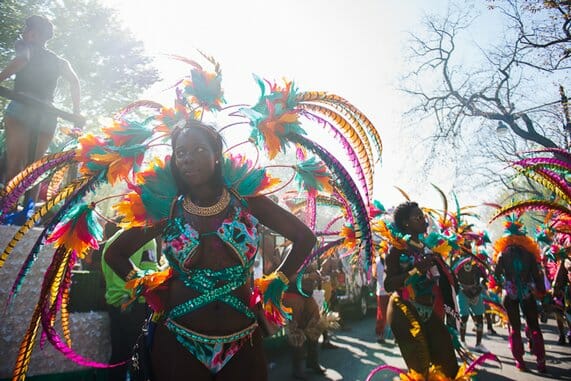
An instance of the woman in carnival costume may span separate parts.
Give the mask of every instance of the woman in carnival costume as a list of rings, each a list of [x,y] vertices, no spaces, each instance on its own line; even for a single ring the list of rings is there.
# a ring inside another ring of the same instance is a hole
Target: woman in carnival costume
[[[520,307],[525,319],[529,330],[532,350],[537,360],[537,368],[539,372],[546,373],[544,340],[539,325],[536,299],[535,294],[541,299],[545,293],[544,279],[540,271],[540,248],[536,241],[527,235],[522,222],[514,215],[506,216],[504,235],[494,242],[495,258],[495,280],[503,289],[503,303],[509,319],[509,345],[515,360],[515,364],[518,369],[523,371],[527,370],[523,357],[524,349],[521,333]]]
[[[19,240],[55,206],[59,208],[45,226],[12,287],[11,303],[43,244],[54,243],[55,251],[52,263],[46,272],[39,299],[16,358],[14,379],[25,379],[39,326],[43,327],[42,338],[79,365],[104,368],[111,366],[84,358],[72,349],[67,305],[73,265],[103,238],[98,216],[109,220],[98,207],[98,187],[105,184],[126,183],[130,193],[119,195],[114,208],[122,219],[119,225],[128,230],[107,249],[107,260],[111,267],[127,281],[126,287],[133,291],[132,301],[143,295],[154,312],[147,339],[150,361],[132,361],[132,379],[141,374],[146,379],[228,379],[266,380],[267,376],[259,326],[284,325],[291,317],[291,311],[282,302],[283,293],[291,282],[301,287],[303,269],[316,258],[346,241],[343,237],[314,249],[318,194],[324,192],[342,208],[353,243],[357,242],[365,264],[369,264],[372,246],[368,207],[372,193],[373,165],[381,150],[380,138],[369,119],[342,97],[322,92],[300,92],[288,81],[283,86],[258,80],[263,95],[255,106],[223,106],[220,66],[210,57],[204,56],[215,68],[209,73],[197,62],[181,57],[173,57],[192,65],[191,76],[178,83],[175,108],[167,108],[153,101],[138,101],[118,113],[111,126],[102,129],[102,136],[86,135],[79,137],[79,147],[42,158],[10,181],[0,195],[0,219],[19,197],[43,175],[52,180],[49,175],[80,162],[81,177],[59,190],[23,225],[0,256],[0,267]],[[264,224],[294,242],[291,253],[274,273],[253,281],[252,269],[258,245],[257,223]],[[164,241],[164,253],[169,262],[167,270],[151,273],[135,268],[126,257],[148,240],[161,234]],[[293,215],[280,207],[266,196],[283,188],[294,180],[305,194],[309,229]],[[304,117],[332,133],[350,159],[350,171],[324,148],[307,137],[299,117]],[[222,134],[229,127],[245,127],[251,134],[244,142],[235,143],[224,152]],[[264,152],[272,167],[285,167],[294,171],[292,177],[281,184],[259,165]],[[236,120],[217,130],[202,120],[204,116],[227,110]],[[275,157],[295,145],[297,163],[285,165],[273,164]],[[245,143],[254,144],[256,160],[252,161],[229,152]],[[60,314],[65,338],[61,339],[54,326]],[[155,148],[170,145],[172,156],[164,157],[166,151]]]
[[[571,258],[567,256],[560,259],[555,279],[554,278],[553,289],[554,304],[556,309],[556,317],[559,334],[558,344],[565,345],[566,339],[571,345]],[[567,327],[567,334],[565,334],[565,330]]]
[[[404,193],[408,201],[397,206],[394,211],[392,221],[379,220],[373,226],[373,230],[382,236],[390,245],[386,260],[386,278],[384,284],[387,291],[392,292],[388,309],[388,321],[408,368],[408,372],[388,365],[379,366],[369,373],[367,381],[371,381],[376,373],[386,370],[399,374],[401,380],[415,381],[430,380],[469,380],[476,375],[476,366],[489,359],[499,360],[491,353],[482,354],[469,365],[458,366],[455,350],[465,359],[473,359],[472,355],[462,348],[453,328],[445,325],[445,314],[458,321],[455,305],[454,287],[455,281],[452,273],[444,261],[450,254],[455,246],[455,237],[436,232],[426,235],[428,223],[423,210]]]
[[[428,226],[424,213],[415,202],[407,202],[396,206],[393,215],[394,227],[404,236],[410,236],[405,246],[392,245],[386,258],[386,270],[385,289],[389,292],[394,292],[389,303],[388,318],[393,334],[408,367],[421,374],[427,375],[431,365],[438,367],[449,378],[455,377],[459,370],[451,337],[443,321],[442,302],[443,295],[438,285],[441,276],[445,278],[446,265],[431,251],[426,248],[419,238],[425,234]],[[450,292],[450,284],[448,284],[448,292]]]
[[[389,241],[390,247],[385,261],[386,267],[386,276],[384,285],[387,292],[394,292],[390,298],[387,315],[388,321],[409,371],[408,376],[429,380],[432,373],[437,372],[453,379],[457,374],[459,369],[456,359],[451,337],[443,321],[442,311],[435,304],[433,289],[441,275],[436,264],[436,256],[426,248],[419,238],[426,233],[428,224],[424,214],[416,202],[408,201],[397,206],[393,213],[393,221],[385,224],[381,220],[378,226],[386,227],[385,231],[377,227],[377,231]]]
[[[544,187],[550,194],[558,196],[547,200],[540,198],[524,199],[499,208],[492,220],[507,215],[515,213],[519,215],[528,211],[532,211],[545,213],[544,222],[537,237],[538,242],[546,244],[544,261],[545,272],[548,278],[556,283],[558,272],[569,258],[569,246],[571,246],[571,189],[568,182],[571,172],[571,154],[568,149],[554,148],[545,148],[528,152],[526,156],[512,164],[518,171],[522,175]],[[551,307],[555,308],[560,334],[564,333],[564,308],[561,293],[562,289],[558,286],[553,288],[553,303]],[[564,337],[560,337],[560,342],[565,342]]]
[[[162,289],[155,293],[159,306],[153,306],[158,316],[151,351],[152,372],[155,380],[194,379],[209,379],[215,374],[217,380],[234,379],[238,373],[249,380],[262,380],[267,379],[261,333],[249,300],[252,290],[251,278],[253,262],[259,242],[257,224],[261,223],[292,241],[292,251],[275,276],[280,286],[295,280],[297,270],[314,245],[316,239],[310,229],[293,215],[265,196],[260,195],[244,197],[227,187],[222,176],[223,154],[222,138],[215,129],[191,118],[182,129],[173,132],[171,170],[176,183],[178,196],[172,206],[168,220],[151,228],[130,229],[109,247],[107,257],[109,264],[126,280],[136,279],[141,272],[130,263],[128,255],[161,231],[164,251],[170,265],[170,271]]]
[[[301,290],[293,282],[284,295],[284,305],[292,309],[292,319],[286,324],[286,337],[292,353],[292,375],[295,379],[302,380],[308,380],[304,370],[305,367],[309,368],[315,373],[321,375],[325,375],[325,370],[319,363],[318,339],[327,327],[325,325],[326,320],[321,317],[320,312],[320,308],[316,301],[312,295],[317,286],[321,276],[314,260],[305,270],[302,276],[301,285]],[[304,365],[304,357],[306,361]]]

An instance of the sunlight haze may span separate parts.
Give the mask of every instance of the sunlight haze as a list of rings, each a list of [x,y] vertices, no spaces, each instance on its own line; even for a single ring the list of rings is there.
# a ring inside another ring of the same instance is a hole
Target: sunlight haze
[[[259,95],[259,90],[251,74],[270,80],[292,79],[301,91],[318,90],[338,94],[348,100],[366,114],[378,129],[383,142],[382,166],[376,168],[374,197],[387,206],[402,202],[403,198],[393,186],[402,187],[416,200],[422,203],[440,203],[438,196],[429,184],[419,186],[417,181],[424,159],[423,147],[417,145],[415,128],[423,129],[421,123],[403,134],[404,121],[402,115],[407,109],[409,101],[399,89],[399,80],[405,74],[408,32],[417,32],[423,13],[446,12],[447,1],[415,1],[400,2],[376,0],[242,1],[189,2],[173,1],[107,0],[103,3],[118,10],[126,28],[143,41],[148,52],[154,56],[163,80],[146,93],[145,97],[169,104],[173,100],[172,90],[165,90],[187,73],[188,69],[186,65],[168,59],[165,55],[172,54],[198,59],[198,49],[213,57],[221,64],[223,75],[223,86],[228,103],[255,103]],[[449,191],[453,183],[444,169],[438,177],[429,180]]]

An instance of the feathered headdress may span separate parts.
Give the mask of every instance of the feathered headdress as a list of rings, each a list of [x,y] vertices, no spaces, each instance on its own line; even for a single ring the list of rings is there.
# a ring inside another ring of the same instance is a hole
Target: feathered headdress
[[[519,246],[534,255],[537,262],[541,262],[541,251],[536,241],[527,235],[526,229],[520,218],[514,214],[506,216],[504,224],[504,234],[494,242],[493,246],[494,250],[494,262],[496,262],[499,254],[505,251],[508,246]]]
[[[230,146],[224,153],[222,168],[225,185],[238,195],[244,197],[278,192],[293,182],[305,195],[309,227],[317,230],[317,208],[325,204],[341,209],[337,220],[345,220],[353,231],[346,231],[356,246],[357,260],[362,260],[365,268],[370,265],[372,248],[370,217],[374,166],[380,159],[382,147],[378,132],[369,119],[357,108],[342,97],[324,92],[302,92],[287,80],[281,85],[256,78],[262,93],[258,102],[250,107],[234,105],[226,106],[221,81],[220,65],[211,57],[201,54],[213,69],[208,70],[196,61],[177,56],[172,57],[191,66],[190,75],[175,85],[176,98],[173,107],[146,100],[137,101],[116,113],[111,123],[100,129],[101,135],[87,134],[80,136],[76,147],[41,159],[10,180],[0,195],[0,220],[12,208],[23,193],[43,178],[49,179],[63,169],[79,163],[81,177],[60,189],[53,189],[48,200],[22,227],[0,255],[0,267],[6,261],[13,248],[29,229],[43,218],[44,228],[16,279],[10,294],[12,301],[44,244],[52,243],[56,248],[52,264],[47,272],[37,305],[19,351],[13,378],[23,379],[28,369],[31,353],[41,323],[44,337],[66,356],[79,364],[104,367],[109,365],[92,362],[74,353],[68,338],[61,340],[55,328],[56,318],[61,310],[64,332],[69,333],[66,307],[69,294],[71,269],[89,248],[96,248],[101,238],[99,219],[110,219],[98,205],[105,199],[115,200],[113,208],[124,228],[150,226],[168,217],[170,205],[177,192],[164,147],[169,145],[172,131],[184,127],[189,119],[202,119],[207,112],[233,118],[231,122],[218,129]],[[347,157],[346,161],[340,160],[327,149],[309,137],[311,133],[321,134],[323,130],[328,132]],[[340,236],[331,242],[315,249],[310,258],[321,255],[344,241],[343,234],[331,231],[332,221],[321,231]],[[122,184],[128,191],[120,194],[102,196],[99,191],[101,186]],[[294,172],[289,180],[270,175],[269,170],[276,167],[288,168]],[[234,134],[225,134],[231,129],[246,129],[248,137],[243,141],[233,141]],[[244,144],[253,144],[256,152],[252,160],[239,150]],[[280,155],[290,161],[287,165],[275,164]],[[291,147],[295,153],[295,163],[286,153]],[[58,211],[48,218],[48,211]]]

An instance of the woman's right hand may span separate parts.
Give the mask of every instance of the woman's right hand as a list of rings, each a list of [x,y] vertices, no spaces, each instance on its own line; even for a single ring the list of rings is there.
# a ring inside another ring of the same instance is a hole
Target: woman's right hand
[[[429,268],[435,264],[434,255],[435,254],[426,254],[422,259],[417,262],[416,262],[414,266],[423,274],[427,272]]]

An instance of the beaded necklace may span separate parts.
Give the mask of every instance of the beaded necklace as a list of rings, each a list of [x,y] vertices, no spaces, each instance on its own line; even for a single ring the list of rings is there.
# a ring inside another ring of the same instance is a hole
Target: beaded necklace
[[[226,188],[223,188],[223,192],[218,201],[214,204],[210,206],[206,207],[198,206],[192,202],[189,196],[185,196],[183,200],[183,207],[189,214],[201,216],[212,216],[216,215],[220,213],[227,208],[230,202],[230,195]]]

